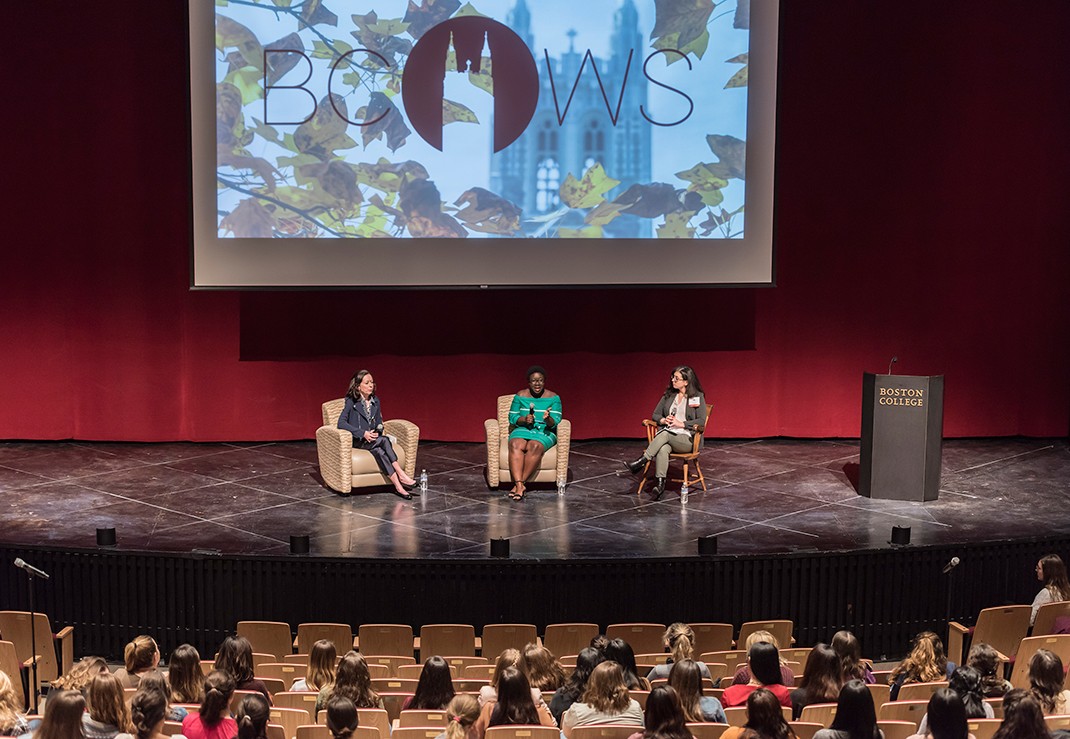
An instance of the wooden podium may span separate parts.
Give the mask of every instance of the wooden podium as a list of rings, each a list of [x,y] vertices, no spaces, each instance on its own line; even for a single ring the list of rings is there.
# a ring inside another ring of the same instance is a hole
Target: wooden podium
[[[944,376],[879,375],[865,372],[863,379],[863,395],[859,494],[875,499],[929,501],[938,499],[941,470],[943,397]]]

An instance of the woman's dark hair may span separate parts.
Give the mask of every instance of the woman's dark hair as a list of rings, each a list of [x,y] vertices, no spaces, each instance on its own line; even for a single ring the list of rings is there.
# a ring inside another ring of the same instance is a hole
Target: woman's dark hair
[[[949,688],[939,688],[929,700],[927,711],[928,721],[928,732],[935,739],[967,739],[968,731],[966,714],[963,702],[955,692]]]
[[[329,694],[349,698],[357,708],[377,708],[380,700],[379,695],[372,689],[369,669],[363,655],[350,649],[343,657],[338,667],[335,683]]]
[[[409,706],[410,709],[437,710],[444,710],[455,695],[450,668],[446,660],[439,656],[432,656],[425,661],[413,698]]]
[[[586,647],[579,652],[576,661],[576,665],[572,673],[567,679],[564,689],[565,693],[576,703],[582,695],[592,670],[605,659],[600,651],[592,647]]]
[[[366,375],[370,374],[370,370],[362,369],[352,376],[345,396],[355,402],[360,400],[359,386]],[[374,391],[372,395],[374,396]]]
[[[828,703],[836,701],[842,684],[842,661],[834,649],[827,644],[819,643],[809,652],[800,684],[810,703]]]
[[[170,700],[176,703],[200,703],[204,696],[204,675],[200,665],[200,656],[196,648],[188,644],[182,644],[171,653],[168,663],[168,673],[167,677],[171,690]]]
[[[981,677],[977,670],[967,665],[956,669],[950,677],[948,687],[956,692],[964,703],[967,719],[976,718],[985,718],[984,699],[981,687]]]
[[[353,732],[358,727],[359,713],[353,701],[348,698],[336,695],[329,698],[326,705],[326,726],[335,739],[349,739]]]
[[[538,712],[532,699],[530,684],[522,671],[515,667],[508,667],[502,671],[497,688],[497,701],[488,722],[488,726],[509,725],[536,725],[541,723]]]
[[[748,656],[748,662],[752,677],[762,685],[783,684],[778,648],[768,642],[757,642],[750,649]]]
[[[1057,554],[1047,554],[1039,560],[1045,589],[1049,590],[1055,600],[1070,600],[1070,584],[1068,580],[1066,567],[1062,559]]]
[[[685,715],[677,692],[669,685],[655,687],[649,694],[644,712],[644,719],[645,731],[643,735],[644,739],[691,739],[692,735],[686,724]]]
[[[266,739],[266,729],[270,714],[270,706],[267,700],[259,693],[253,693],[243,697],[239,705],[236,718],[238,725],[238,739]]]
[[[242,685],[252,680],[254,676],[253,652],[251,644],[244,636],[231,635],[225,638],[216,657],[213,669],[226,671],[232,678],[236,685]]]
[[[531,365],[527,370],[525,377],[528,381],[532,375],[536,373],[542,374],[545,379],[546,373],[545,369],[539,365]]]
[[[549,649],[533,641],[524,646],[517,667],[526,674],[531,686],[540,690],[555,691],[565,684],[566,678],[564,671],[557,659]]]
[[[154,728],[167,718],[168,703],[164,693],[156,689],[138,690],[131,699],[131,719],[138,739],[149,739],[153,734]]]
[[[591,639],[589,646],[594,649],[595,649],[604,655],[607,647],[610,641],[606,635],[603,634],[599,634]]]
[[[81,693],[75,690],[62,690],[49,693],[43,720],[33,735],[34,739],[83,739],[82,722],[86,707],[86,702]]]
[[[787,739],[794,736],[794,732],[784,718],[779,699],[769,690],[762,688],[758,688],[751,693],[747,701],[747,720],[744,726],[756,732],[764,739]]]
[[[861,658],[861,648],[858,640],[853,633],[847,630],[840,630],[834,635],[830,645],[840,658],[841,664],[842,680],[846,682],[855,679],[864,680],[865,674],[865,666]]]
[[[701,384],[697,375],[691,367],[684,365],[673,367],[670,378],[678,371],[687,383],[687,392],[688,396],[694,396],[700,394],[704,394]],[[664,398],[670,398],[678,392],[673,386],[671,380],[664,394]]]
[[[1040,703],[1045,714],[1052,714],[1055,710],[1055,702],[1056,698],[1062,690],[1065,676],[1061,660],[1057,654],[1045,649],[1039,649],[1030,660],[1028,674],[1030,685],[1030,691]]]
[[[1006,693],[1003,699],[1003,720],[992,739],[1051,739],[1051,734],[1046,724],[1040,704],[1031,693],[1023,689],[1012,689]]]
[[[205,694],[199,710],[200,715],[204,724],[210,727],[215,725],[225,716],[235,689],[235,681],[227,671],[215,669],[206,677],[204,686]]]
[[[862,680],[855,679],[846,683],[841,689],[837,703],[837,710],[830,729],[847,732],[849,739],[879,739],[880,733],[877,724],[876,712],[871,692]]]
[[[1008,684],[999,673],[1001,663],[997,653],[990,645],[983,643],[977,643],[972,646],[968,654],[967,665],[976,669],[980,676],[982,693],[986,697],[1001,697],[1007,692]]]
[[[633,649],[624,639],[617,638],[609,641],[603,651],[604,656],[606,661],[613,661],[618,663],[623,673],[625,685],[629,690],[638,689],[643,689],[643,684],[638,675],[638,671]]]
[[[694,660],[686,659],[673,663],[668,678],[668,683],[675,691],[687,722],[704,722],[705,720],[701,706],[702,690],[702,682],[701,669]]]

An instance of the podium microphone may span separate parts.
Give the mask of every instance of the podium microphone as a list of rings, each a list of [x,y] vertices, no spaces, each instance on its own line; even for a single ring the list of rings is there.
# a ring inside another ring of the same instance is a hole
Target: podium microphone
[[[14,564],[16,567],[22,569],[32,576],[47,580],[51,577],[45,572],[29,564],[20,558],[16,558]]]
[[[951,558],[948,563],[944,566],[942,570],[942,574],[947,574],[960,564],[960,558],[956,556]]]
[[[889,362],[887,374],[891,375],[893,365],[898,362],[898,356],[893,356]]]

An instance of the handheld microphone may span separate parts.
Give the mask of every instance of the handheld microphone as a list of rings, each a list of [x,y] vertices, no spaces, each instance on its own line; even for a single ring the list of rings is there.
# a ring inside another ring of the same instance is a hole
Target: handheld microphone
[[[46,580],[50,579],[50,576],[42,570],[30,565],[20,558],[16,558],[14,564],[16,567],[22,569],[32,576]]]
[[[942,574],[947,574],[956,567],[960,564],[960,558],[956,556],[950,559],[948,563],[944,566],[942,570]]]
[[[893,356],[889,362],[887,374],[891,375],[893,365],[898,362],[898,356]]]
[[[382,435],[384,431],[384,425],[381,423],[376,426],[375,430],[377,434]]]
[[[534,404],[530,404],[529,412],[533,417],[535,412]]]

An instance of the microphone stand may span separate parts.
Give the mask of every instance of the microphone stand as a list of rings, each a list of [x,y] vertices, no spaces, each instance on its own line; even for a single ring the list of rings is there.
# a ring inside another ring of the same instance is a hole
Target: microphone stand
[[[945,615],[945,624],[947,624],[947,639],[950,641],[952,601],[952,596],[953,576],[955,568],[953,566],[947,573],[947,593]]]
[[[38,654],[36,644],[36,626],[34,575],[28,571],[26,573],[28,581],[31,639],[31,653],[32,657],[31,674],[32,707],[35,715],[39,714],[38,705],[39,694],[38,671]]]

